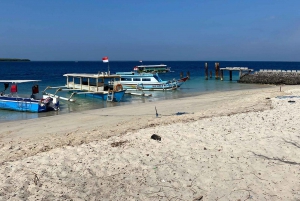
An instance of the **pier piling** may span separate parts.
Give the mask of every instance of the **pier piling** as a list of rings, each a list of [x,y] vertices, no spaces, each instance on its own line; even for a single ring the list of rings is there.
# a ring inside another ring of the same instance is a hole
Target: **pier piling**
[[[219,79],[219,63],[215,63],[215,79]]]
[[[223,74],[224,74],[223,70],[219,71],[221,72],[221,81],[223,81]]]
[[[205,63],[205,79],[208,80],[208,63]]]

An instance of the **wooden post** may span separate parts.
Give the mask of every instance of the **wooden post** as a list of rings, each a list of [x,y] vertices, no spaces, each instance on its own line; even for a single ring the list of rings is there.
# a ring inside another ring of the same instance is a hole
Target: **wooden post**
[[[217,66],[217,68],[218,74],[220,73],[220,63],[218,61]],[[219,74],[218,76],[218,80],[219,78]]]
[[[230,81],[232,81],[232,70],[229,71],[230,75]]]
[[[215,79],[217,79],[217,63],[215,63]]]
[[[98,77],[96,80],[96,90],[98,93]]]
[[[189,80],[190,77],[190,73],[191,72],[187,71],[187,76]]]
[[[180,78],[183,78],[183,72],[180,73]]]
[[[223,81],[223,70],[221,70],[221,81]]]
[[[218,63],[215,63],[215,79],[219,79],[219,67]]]
[[[80,88],[82,91],[82,77],[80,77]]]
[[[205,63],[205,79],[208,80],[208,63]]]

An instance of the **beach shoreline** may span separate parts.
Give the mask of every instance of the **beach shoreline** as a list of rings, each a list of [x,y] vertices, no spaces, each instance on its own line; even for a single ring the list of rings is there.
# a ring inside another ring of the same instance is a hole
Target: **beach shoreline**
[[[225,199],[251,199],[258,200],[269,198],[274,201],[283,198],[299,198],[299,193],[292,194],[291,190],[286,189],[286,185],[294,185],[300,175],[296,173],[286,174],[299,168],[296,147],[291,146],[282,152],[271,146],[275,143],[272,139],[278,140],[280,132],[289,133],[285,140],[289,142],[297,142],[297,137],[291,136],[288,131],[292,128],[297,131],[299,127],[295,126],[289,127],[286,121],[276,123],[276,118],[290,118],[288,114],[280,114],[282,108],[292,106],[273,97],[289,94],[296,86],[280,86],[264,88],[210,93],[194,97],[158,101],[134,105],[128,105],[46,117],[42,118],[0,123],[1,129],[0,159],[3,184],[0,197],[12,200],[15,194],[19,200],[52,199],[64,198],[68,200],[133,200],[167,200],[174,199],[191,200],[201,196],[206,200]],[[272,154],[282,155],[281,161],[275,161],[266,154],[264,146],[268,147]],[[150,139],[151,134],[157,134],[162,137],[161,142]],[[272,122],[277,129],[272,133],[265,132]],[[265,115],[274,115],[273,119],[264,124]],[[268,169],[276,172],[276,176],[268,178]],[[279,195],[274,195],[275,187],[282,190]],[[62,178],[75,186],[69,186],[58,178]],[[290,183],[278,181],[287,176]],[[269,161],[281,163],[280,165],[273,164],[267,168]],[[283,163],[294,160],[295,164]],[[239,132],[250,132],[240,136]],[[275,123],[282,124],[280,129]],[[282,105],[277,108],[274,103]],[[88,191],[82,194],[81,189]],[[271,181],[270,187],[265,185]],[[253,170],[247,170],[247,165]],[[261,132],[265,136],[258,136]],[[254,143],[249,145],[247,141]],[[44,190],[47,185],[48,191]],[[286,154],[291,152],[292,156]],[[213,175],[210,179],[209,174]]]

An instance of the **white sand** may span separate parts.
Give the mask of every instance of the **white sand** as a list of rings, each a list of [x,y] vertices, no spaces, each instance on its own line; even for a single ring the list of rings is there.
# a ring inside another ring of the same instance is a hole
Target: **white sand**
[[[300,91],[297,86],[282,87],[283,92],[279,92],[279,87],[272,87],[265,89],[223,92],[181,99],[103,109],[30,120],[1,124],[0,143],[1,162],[0,175],[0,200],[194,200],[203,196],[202,200],[300,200],[300,126],[298,122],[300,115],[300,98],[279,99],[274,97],[280,95],[300,95]],[[152,133],[161,136],[161,141],[150,139]],[[159,119],[155,115],[155,105],[158,109]],[[187,112],[177,117],[176,112]],[[294,99],[294,103],[287,102]]]

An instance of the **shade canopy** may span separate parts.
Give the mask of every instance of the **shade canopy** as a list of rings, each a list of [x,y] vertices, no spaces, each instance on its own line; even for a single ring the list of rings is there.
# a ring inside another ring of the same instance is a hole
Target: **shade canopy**
[[[42,80],[0,80],[0,83],[19,83],[34,82],[38,82]]]

